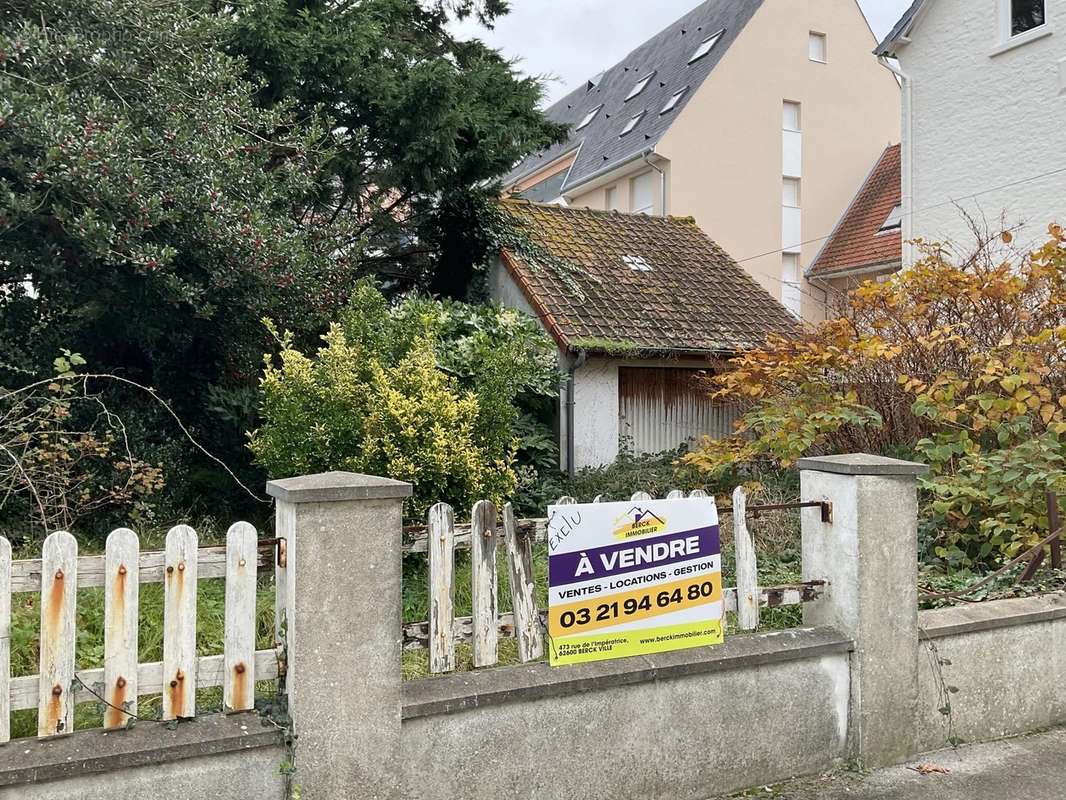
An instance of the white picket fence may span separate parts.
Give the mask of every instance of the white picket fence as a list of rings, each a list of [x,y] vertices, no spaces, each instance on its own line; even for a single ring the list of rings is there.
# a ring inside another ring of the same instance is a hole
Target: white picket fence
[[[426,526],[412,526],[405,529],[404,553],[426,553],[428,561],[428,598],[429,620],[403,625],[404,650],[429,649],[429,672],[446,673],[456,669],[456,644],[472,644],[474,667],[491,666],[499,662],[498,637],[515,637],[520,661],[524,663],[540,658],[544,654],[545,612],[537,609],[532,550],[533,541],[547,542],[547,519],[515,519],[512,506],[508,502],[499,518],[495,504],[481,500],[472,508],[470,524],[455,524],[453,507],[441,502],[430,509]],[[747,632],[759,627],[759,608],[797,605],[819,598],[824,587],[821,581],[782,586],[759,586],[756,550],[747,520],[747,494],[740,486],[733,492],[733,517],[736,587],[723,589],[723,612],[737,614],[737,628]],[[471,549],[472,616],[455,617],[455,550]],[[512,612],[500,614],[498,610],[497,548],[502,527],[509,581]],[[634,501],[653,499],[647,492],[635,492],[630,499]],[[686,494],[674,489],[664,499],[681,499]],[[562,505],[576,503],[573,497],[561,497],[556,503]],[[693,490],[688,497],[708,497],[702,490]]]
[[[278,585],[285,585],[285,561],[260,547],[255,527],[240,521],[228,529],[225,546],[199,547],[196,531],[181,524],[168,532],[164,551],[141,552],[137,534],[123,527],[108,535],[104,555],[78,556],[77,542],[69,532],[54,532],[44,541],[41,559],[12,561],[10,544],[0,536],[0,744],[9,740],[11,711],[38,709],[38,738],[72,732],[76,703],[101,702],[105,705],[104,728],[123,728],[136,713],[139,695],[162,694],[162,720],[195,717],[197,689],[222,686],[226,711],[252,710],[256,682],[278,676],[281,641],[274,649],[256,650],[256,597],[258,568],[274,566]],[[11,594],[40,593],[40,674],[12,679],[10,666]],[[104,587],[104,668],[77,669],[76,637],[77,589]],[[225,637],[222,654],[198,656],[196,648],[198,580],[225,577]],[[139,587],[141,583],[164,583],[163,661],[138,663]],[[279,638],[284,630],[279,606],[276,619]]]

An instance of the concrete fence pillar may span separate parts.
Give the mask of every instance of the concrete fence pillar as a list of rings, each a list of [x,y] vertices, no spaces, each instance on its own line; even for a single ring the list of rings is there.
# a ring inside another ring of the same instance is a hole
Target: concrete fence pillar
[[[860,759],[870,768],[901,762],[914,752],[917,740],[918,670],[917,565],[917,477],[928,469],[921,464],[862,454],[800,459],[801,497],[803,501],[830,500],[833,505],[832,522],[823,524],[818,514],[802,514],[803,580],[826,579],[830,585],[822,599],[804,605],[804,624],[833,626],[855,641],[852,663],[848,742],[851,757]]]
[[[289,704],[296,740],[296,782],[304,800],[346,800],[356,797],[372,800],[402,798],[400,754],[401,707],[400,638],[402,608],[401,587],[402,500],[411,494],[410,484],[366,475],[338,472],[268,482],[266,491],[276,499],[277,536],[287,538],[287,586],[278,587],[287,611]]]

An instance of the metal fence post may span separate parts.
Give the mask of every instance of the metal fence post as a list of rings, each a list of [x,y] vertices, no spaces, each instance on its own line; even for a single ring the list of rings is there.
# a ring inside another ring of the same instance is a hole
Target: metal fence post
[[[833,511],[829,523],[813,512],[802,516],[803,580],[825,579],[830,583],[821,599],[804,605],[804,624],[833,626],[855,641],[852,664],[848,740],[850,754],[871,768],[900,762],[913,753],[917,738],[918,668],[917,589],[917,476],[928,470],[925,465],[863,454],[800,459],[802,501],[831,500]]]
[[[402,499],[412,494],[410,484],[372,476],[336,472],[269,482],[266,490],[277,500],[278,536],[287,539],[286,627],[287,631],[289,704],[296,740],[294,782],[308,800],[346,800],[356,796],[370,800],[398,800],[404,796],[400,768],[401,686],[400,664]]]

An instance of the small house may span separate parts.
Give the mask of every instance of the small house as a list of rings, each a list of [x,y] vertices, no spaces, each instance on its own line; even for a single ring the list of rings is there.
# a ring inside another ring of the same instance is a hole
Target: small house
[[[501,251],[489,274],[489,291],[494,300],[536,316],[559,348],[559,363],[565,378],[560,389],[558,427],[562,467],[571,470],[612,463],[623,445],[638,453],[654,453],[678,447],[703,436],[722,437],[733,432],[734,409],[710,397],[703,378],[740,352],[761,345],[769,334],[792,335],[800,323],[690,219],[571,208],[509,200],[501,203],[515,220],[521,242]]]

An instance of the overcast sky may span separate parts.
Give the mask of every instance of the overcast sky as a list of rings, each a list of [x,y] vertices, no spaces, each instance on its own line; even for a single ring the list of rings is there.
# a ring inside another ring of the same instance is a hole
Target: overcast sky
[[[519,60],[519,68],[526,74],[549,77],[546,87],[548,104],[563,96],[572,87],[617,62],[634,48],[699,4],[700,0],[511,0],[512,11],[489,31],[470,19],[456,26],[457,32],[467,38],[478,37],[507,56]],[[911,0],[858,0],[878,38],[888,32]]]

